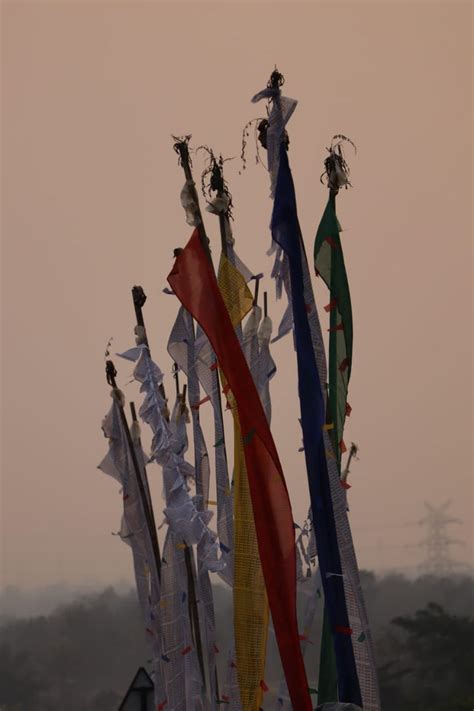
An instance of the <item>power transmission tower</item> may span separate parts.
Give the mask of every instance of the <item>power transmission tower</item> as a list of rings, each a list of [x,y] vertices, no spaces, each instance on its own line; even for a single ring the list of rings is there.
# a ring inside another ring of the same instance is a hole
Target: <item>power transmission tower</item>
[[[451,545],[462,545],[463,541],[452,538],[448,535],[448,526],[455,523],[462,524],[461,519],[451,516],[446,512],[452,502],[449,500],[437,507],[425,501],[426,515],[417,523],[427,528],[427,536],[417,544],[425,548],[425,559],[420,566],[420,572],[441,577],[447,576],[465,566],[451,558]]]

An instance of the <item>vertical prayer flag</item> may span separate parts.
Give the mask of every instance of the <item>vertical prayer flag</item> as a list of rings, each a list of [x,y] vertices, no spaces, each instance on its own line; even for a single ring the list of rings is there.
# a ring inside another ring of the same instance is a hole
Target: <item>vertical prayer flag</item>
[[[317,231],[314,247],[314,264],[316,272],[325,282],[330,292],[330,325],[329,348],[329,401],[331,417],[335,427],[331,433],[335,454],[340,468],[344,425],[347,412],[347,395],[352,363],[353,335],[352,310],[349,288],[340,236],[340,227],[335,210],[335,195],[331,192],[330,196]]]
[[[310,294],[305,294],[305,273],[307,265],[297,213],[295,192],[286,149],[282,142],[280,149],[280,160],[271,225],[273,239],[287,255],[289,262],[295,343],[298,367],[298,380],[304,447],[312,510],[320,565],[329,619],[333,636],[338,678],[339,697],[341,701],[361,704],[361,695],[351,638],[338,633],[337,629],[350,627],[342,575],[341,561],[329,478],[323,429],[326,417],[325,396],[322,390],[309,319]],[[327,576],[330,571],[336,575]]]
[[[261,402],[218,286],[214,272],[200,241],[199,234],[196,229],[187,245],[178,255],[168,280],[174,292],[200,325],[210,340],[222,371],[235,399],[244,442],[249,433],[253,431],[253,436],[247,440],[244,450],[261,561],[276,635],[293,705],[300,711],[310,711],[312,707],[298,636],[296,609],[296,561],[292,511],[282,469]]]

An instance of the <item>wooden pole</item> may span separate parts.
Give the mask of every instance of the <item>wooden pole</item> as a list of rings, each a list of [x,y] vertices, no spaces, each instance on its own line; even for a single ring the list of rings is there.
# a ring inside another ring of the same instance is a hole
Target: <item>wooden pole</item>
[[[175,381],[176,397],[177,399],[180,395],[179,376],[179,372],[178,365],[175,361],[173,365],[174,369],[173,376]]]
[[[151,354],[147,334],[144,322],[143,311],[142,310],[147,298],[145,293],[142,287],[136,285],[131,289],[136,318],[136,323],[142,330],[141,336],[144,344],[147,348],[151,357]],[[165,402],[166,400],[164,385],[160,383],[159,390]],[[165,419],[169,419],[167,416]]]
[[[351,445],[347,461],[346,466],[343,472],[342,471],[341,479],[345,482],[350,471],[350,465],[353,458],[357,454],[358,450],[358,446],[356,444],[352,443],[351,444]]]
[[[204,661],[196,599],[193,569],[191,563],[191,553],[187,544],[183,541],[185,547],[184,552],[188,586],[188,601],[190,621],[204,684],[206,686],[205,682]],[[133,299],[137,323],[144,331],[141,335],[151,357],[151,353],[146,333],[142,308],[146,300],[146,296],[141,286],[134,286],[132,290]],[[176,362],[174,375],[176,386],[176,395],[180,398],[179,383],[179,376]],[[159,390],[166,402],[165,390],[162,383]],[[186,392],[186,384],[184,387],[184,396]],[[165,418],[169,421],[169,417]]]
[[[180,155],[180,163],[182,167],[187,181],[192,191],[192,195],[196,206],[196,215],[199,221],[197,228],[201,242],[213,269],[214,267],[209,246],[209,240],[206,233],[199,202],[199,198],[192,175],[189,154],[188,140],[177,141],[174,146],[175,150]],[[217,161],[212,153],[211,156],[213,161],[212,172],[212,180],[219,198],[224,196],[224,182],[222,168]],[[225,438],[225,432],[221,399],[221,384],[217,367],[213,372],[215,377],[218,396],[218,404],[221,423],[222,421],[222,434],[224,451],[227,464],[227,458]],[[222,252],[227,256],[227,227],[228,215],[223,212],[219,212],[219,220],[221,243]]]
[[[205,228],[199,203],[199,199],[192,173],[189,154],[188,139],[175,141],[174,148],[180,158],[180,165],[182,166],[186,180],[196,207],[196,216],[198,220],[197,228],[200,240],[212,268],[214,269],[209,243]],[[217,369],[213,370],[216,381],[220,418],[222,425],[222,432],[224,452],[227,461],[222,405],[220,393],[221,391],[219,374]],[[226,230],[225,219],[229,219],[223,213],[219,213],[219,219],[222,249],[225,255],[227,253]],[[193,613],[196,618],[196,625],[195,623],[197,638],[195,643],[201,647],[201,656],[202,651],[199,621],[197,613],[197,605],[195,599],[194,586],[193,589],[194,600]],[[191,569],[194,568],[194,560],[189,553],[189,565]],[[216,669],[216,691],[219,688],[218,683],[217,666]],[[218,193],[220,197],[223,195],[223,182]],[[201,668],[204,678],[204,667],[202,663]],[[179,249],[174,251],[179,254]]]
[[[144,482],[145,472],[142,472],[137,458],[135,448],[123,406],[120,401],[120,397],[117,397],[121,421],[125,434],[139,490],[140,497],[150,538],[157,571],[158,579],[161,580],[161,559],[153,514],[147,498]],[[115,380],[117,372],[113,363],[111,360],[106,360],[106,377],[108,383],[116,394],[120,393]]]
[[[150,535],[152,540],[153,547],[157,554],[159,562],[158,571],[158,577],[161,582],[161,557],[154,514],[148,478],[145,464],[143,467],[143,482],[146,493],[146,498],[149,508],[149,512],[151,527]],[[138,424],[138,420],[134,402],[130,402],[130,407],[132,419],[133,422]],[[141,449],[141,440],[138,436],[138,444]]]
[[[259,285],[260,279],[257,277],[255,280],[255,289],[254,293],[253,306],[256,306],[258,303],[259,289]]]
[[[189,153],[188,140],[185,139],[176,141],[174,145],[175,151],[180,155],[180,163],[183,169],[188,186],[196,206],[196,215],[200,221],[197,227],[201,243],[212,266],[212,259],[209,244],[209,240],[206,233],[199,204],[199,198],[193,178],[191,168]]]

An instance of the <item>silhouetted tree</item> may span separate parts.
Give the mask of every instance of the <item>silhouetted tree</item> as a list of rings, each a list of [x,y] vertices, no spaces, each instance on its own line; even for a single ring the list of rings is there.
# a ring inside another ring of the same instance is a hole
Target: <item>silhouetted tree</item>
[[[403,708],[412,711],[471,711],[474,707],[474,687],[472,671],[474,667],[474,621],[471,617],[448,614],[438,603],[429,603],[425,609],[418,610],[413,616],[398,617],[393,620],[393,625],[403,633],[399,638],[392,637],[392,659],[381,668],[381,678],[384,707],[387,711]]]
[[[46,616],[17,619],[2,619],[0,626],[0,709],[6,711],[116,711],[138,667],[147,665],[150,653],[144,634],[142,619],[135,592],[120,595],[111,587],[101,592],[81,597],[74,602],[61,606]],[[443,579],[424,577],[412,581],[394,575],[379,579],[371,573],[363,572],[362,578],[377,654],[381,686],[383,711],[471,711],[474,707],[472,672],[474,666],[472,605],[474,586],[471,578]],[[215,585],[217,645],[220,651],[217,658],[221,679],[227,672],[226,652],[230,639],[232,612],[231,591],[222,585]],[[310,684],[316,688],[319,662],[320,615],[317,614],[305,660]],[[265,703],[271,703],[281,677],[281,667],[271,630],[265,676],[271,688]],[[298,604],[300,617],[305,603],[303,594]]]
[[[7,643],[1,643],[0,648],[0,708],[4,711],[22,711],[26,708],[33,709],[38,701],[38,694],[47,687],[45,680],[39,680],[36,675],[30,655],[26,651],[14,652]]]

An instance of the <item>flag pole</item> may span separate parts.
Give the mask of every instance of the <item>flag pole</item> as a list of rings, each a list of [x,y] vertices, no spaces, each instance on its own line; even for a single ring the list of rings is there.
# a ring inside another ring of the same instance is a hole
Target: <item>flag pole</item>
[[[179,154],[179,162],[183,169],[188,186],[195,204],[195,213],[198,221],[197,228],[200,240],[211,266],[215,272],[211,253],[209,245],[209,239],[206,233],[199,202],[199,197],[196,188],[192,173],[189,152],[189,143],[190,135],[184,138],[175,140],[174,147],[175,152]],[[213,177],[216,181],[216,188],[218,196],[222,197],[224,193],[224,184],[221,170],[218,165],[211,151],[211,155],[214,162],[213,171]],[[218,369],[214,370],[216,380],[220,417],[222,424],[222,433],[224,452],[227,460],[222,406],[220,394],[221,390],[220,379]],[[222,248],[224,254],[227,254],[227,248],[225,222],[226,216],[220,212],[219,219]],[[175,249],[175,255],[179,254],[181,249]]]
[[[145,345],[148,350],[150,357],[151,353],[143,316],[143,307],[146,301],[147,297],[142,287],[138,285],[136,285],[131,289],[136,319],[136,335],[139,341]],[[162,382],[159,386],[160,393],[165,401],[166,402],[165,390]],[[169,422],[169,417],[166,413],[165,418]]]
[[[249,708],[260,708],[263,704],[263,689],[268,636],[268,626],[269,608],[257,540],[255,531],[249,533],[245,510],[252,507],[247,472],[244,467],[236,466],[234,473],[234,542],[235,549],[234,566],[234,612],[235,648],[237,660],[237,675],[242,705]],[[222,254],[234,265],[233,241],[228,241],[231,234],[230,224],[232,197],[224,177],[222,154],[217,158],[209,148],[210,158],[210,174],[209,193],[215,193],[217,198],[210,204],[216,209],[211,211],[218,214],[219,221]],[[244,461],[244,457],[240,421],[234,409],[234,449],[240,451],[240,455],[236,455],[236,461]],[[251,312],[258,304],[260,279],[263,275],[254,275],[255,283]],[[251,345],[247,365],[257,383],[257,377],[253,370],[258,364],[253,362],[252,347]],[[243,350],[244,345],[242,321],[235,325],[235,331]],[[236,593],[237,589],[243,585],[243,580],[253,579],[250,589]],[[260,607],[260,615],[249,615],[249,610],[253,610]],[[247,548],[246,554],[242,553],[242,542]],[[251,647],[253,654],[247,652]],[[243,627],[247,632],[242,633]]]
[[[337,449],[333,456],[328,447],[329,439],[326,428],[332,432],[333,424],[326,421],[327,409],[324,392],[326,377],[325,358],[318,359],[318,353],[324,353],[324,349],[302,236],[297,214],[295,190],[287,154],[289,143],[285,127],[295,108],[296,101],[280,95],[284,77],[275,69],[266,88],[253,97],[254,102],[267,97],[273,101],[266,138],[274,201],[271,226],[273,240],[279,245],[288,263],[291,291],[291,304],[293,312],[295,348],[298,356],[298,385],[305,457],[316,538],[325,594],[337,664],[339,699],[362,706],[360,683],[356,661],[356,648],[359,658],[363,652],[353,646],[346,593],[342,577],[348,573],[352,574],[355,566],[346,511],[343,505],[343,494],[339,485],[340,473],[335,461]],[[334,699],[320,699],[321,693],[317,703]],[[332,246],[332,241],[328,240],[328,248]],[[337,331],[342,329],[338,322]]]
[[[144,463],[143,468],[143,485],[145,492],[145,496],[149,509],[151,528],[151,535],[153,548],[157,555],[159,560],[158,573],[158,578],[161,583],[161,557],[155,519],[146,467]],[[137,427],[139,426],[138,419],[134,402],[130,402],[130,408],[132,421]],[[141,438],[138,429],[137,443],[141,449]]]
[[[199,663],[204,684],[205,686],[205,679],[203,653],[198,614],[194,580],[193,559],[188,545],[184,542],[185,547],[184,551],[185,563],[187,575],[188,589],[188,608],[194,640],[196,645]],[[145,345],[151,358],[151,352],[146,331],[143,314],[143,307],[146,301],[146,294],[141,286],[134,286],[132,289],[132,294],[137,324],[136,333],[138,341]],[[177,366],[174,375],[176,386],[176,391],[177,397],[181,397],[184,403],[186,389],[185,385],[181,396],[179,386],[179,378]],[[163,383],[159,386],[160,393],[166,403],[166,395]],[[169,422],[169,414],[165,413],[165,419]],[[154,529],[156,537],[156,526]]]
[[[211,161],[211,172],[210,189],[216,192],[217,198],[223,198],[225,194],[224,186],[223,167],[222,155],[219,162],[217,159],[211,149],[210,153]],[[226,229],[229,219],[227,210],[219,210],[218,213],[220,232],[221,242],[221,248],[224,255],[228,257],[227,238],[227,231]]]
[[[220,166],[211,150],[210,152],[212,164],[211,173],[211,189],[216,191],[217,197],[221,198],[225,195],[222,162]],[[224,255],[228,257],[226,223],[229,219],[227,211],[218,211],[221,242],[221,248]],[[227,462],[227,455],[225,441],[225,433],[224,429],[222,405],[220,394],[221,390],[220,378],[218,369],[214,370],[218,394],[218,400],[220,419],[222,423],[222,434],[225,457]],[[212,267],[213,267],[212,257],[209,248],[209,241],[206,234],[199,204],[199,199],[196,191],[196,202],[197,212],[200,222],[198,228],[202,227],[202,237],[200,232],[201,241],[204,245],[203,239],[207,241],[208,248],[206,252]],[[188,169],[192,181],[192,175],[189,163],[189,150],[188,152]]]
[[[353,458],[356,457],[358,450],[358,445],[353,442],[352,441],[348,457],[345,468],[341,473],[341,481],[346,482],[348,475],[350,471],[350,466]]]
[[[151,500],[148,502],[144,481],[146,481],[146,471],[142,472],[137,458],[134,444],[121,399],[118,395],[122,393],[117,386],[116,381],[117,372],[112,360],[106,360],[106,375],[107,383],[111,386],[119,406],[120,419],[125,433],[139,490],[141,500],[146,522],[150,537],[157,571],[158,579],[161,580],[161,558],[152,508],[151,504]]]
[[[217,283],[207,254],[208,244],[202,244],[203,228],[188,218],[188,224],[195,224],[195,230],[187,246],[183,249],[175,250],[176,261],[168,277],[169,284],[181,302],[191,313],[207,335],[239,408],[239,418],[243,423],[246,448],[244,454],[249,471],[250,488],[257,529],[259,552],[265,554],[265,582],[271,604],[276,633],[294,707],[301,711],[308,711],[312,709],[302,657],[296,617],[295,546],[291,507],[281,465],[257,390]],[[197,198],[195,186],[187,184],[186,206],[188,215],[193,212],[192,202]],[[269,552],[274,542],[271,531],[276,528],[280,535],[271,556]],[[175,150],[181,155],[182,140],[176,139]],[[194,299],[194,289],[199,289],[199,299]]]
[[[174,362],[173,365],[173,377],[175,381],[176,397],[177,399],[180,395],[179,376],[179,371],[178,366],[176,362]]]
[[[182,139],[176,139],[174,145],[174,150],[179,156],[179,162],[183,169],[188,187],[195,205],[195,213],[198,221],[197,228],[200,240],[206,255],[213,268],[213,263],[209,245],[209,239],[206,233],[199,202],[199,197],[196,188],[192,173],[189,152],[189,141],[190,135]],[[219,374],[217,369],[214,369],[214,376],[216,380],[217,392],[217,400],[219,408],[219,414],[222,425],[222,435],[225,458],[227,463],[227,458],[222,406],[221,398],[220,394],[221,390]],[[199,638],[199,642],[201,650],[201,656],[203,656],[197,607],[194,592],[194,601],[196,620],[196,627]],[[217,700],[219,700],[219,687],[217,669],[216,665],[215,672],[215,676]],[[188,551],[189,557],[189,565],[194,569],[195,565],[193,556]],[[179,254],[181,250],[182,249],[175,249],[175,255]],[[220,219],[222,225],[221,230],[226,228]],[[201,668],[204,676],[203,660]],[[193,579],[193,592],[194,590],[194,577]]]
[[[209,239],[207,236],[205,229],[199,204],[199,199],[194,180],[192,175],[190,158],[189,153],[189,142],[190,136],[187,136],[183,139],[176,139],[174,145],[174,150],[179,156],[179,162],[183,169],[188,187],[195,204],[195,210],[199,223],[197,227],[198,232],[201,243],[211,265],[213,265],[209,244]]]

